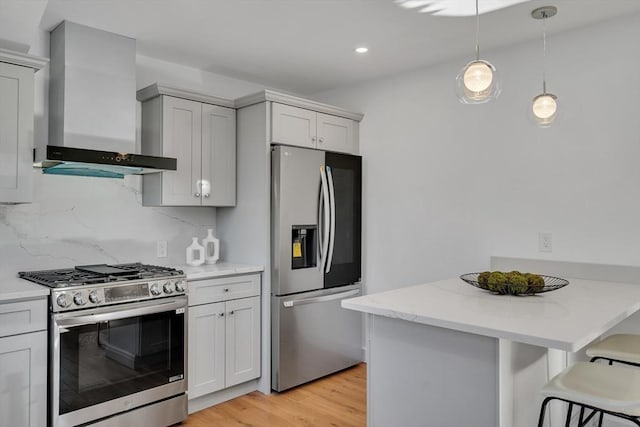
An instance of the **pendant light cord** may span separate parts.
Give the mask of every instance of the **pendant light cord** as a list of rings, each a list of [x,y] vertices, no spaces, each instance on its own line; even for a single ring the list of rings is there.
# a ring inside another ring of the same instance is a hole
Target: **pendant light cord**
[[[480,60],[479,43],[479,32],[480,24],[479,17],[478,0],[475,1],[476,13],[476,60]]]
[[[547,17],[546,12],[543,12],[543,20],[542,18],[543,24],[543,71],[542,75],[543,79],[543,94],[546,94],[546,21]]]

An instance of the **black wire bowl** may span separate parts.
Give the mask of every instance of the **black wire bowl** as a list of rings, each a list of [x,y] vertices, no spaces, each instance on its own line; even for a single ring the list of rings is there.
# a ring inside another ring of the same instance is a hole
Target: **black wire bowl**
[[[553,291],[561,288],[569,284],[568,280],[556,277],[544,275],[537,275],[544,279],[544,286],[532,286],[514,285],[507,283],[505,284],[489,286],[478,282],[478,276],[482,273],[468,273],[460,276],[461,279],[472,286],[502,295],[530,295]]]

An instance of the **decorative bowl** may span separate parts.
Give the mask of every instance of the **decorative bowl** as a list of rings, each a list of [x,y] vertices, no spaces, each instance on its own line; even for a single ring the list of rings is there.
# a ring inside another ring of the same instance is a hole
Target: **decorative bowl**
[[[468,273],[460,276],[461,279],[472,286],[502,295],[530,295],[547,292],[559,289],[569,284],[569,281],[565,279],[546,275],[539,275],[544,281],[544,286],[533,286],[527,285],[526,287],[522,285],[516,286],[509,283],[491,286],[479,283],[478,276],[482,273]]]

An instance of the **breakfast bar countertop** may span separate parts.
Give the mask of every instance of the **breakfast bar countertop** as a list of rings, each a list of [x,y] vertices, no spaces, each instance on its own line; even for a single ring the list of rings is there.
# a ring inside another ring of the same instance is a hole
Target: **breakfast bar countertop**
[[[562,289],[536,295],[522,296],[498,295],[470,286],[457,277],[440,281],[357,297],[341,302],[344,308],[392,318],[538,346],[574,352],[580,349],[632,314],[640,309],[640,285],[568,278],[570,284]]]

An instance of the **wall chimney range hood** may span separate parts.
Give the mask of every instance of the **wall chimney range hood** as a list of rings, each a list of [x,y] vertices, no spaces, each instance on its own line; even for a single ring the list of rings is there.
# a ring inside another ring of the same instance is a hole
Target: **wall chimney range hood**
[[[35,166],[42,167],[45,174],[54,174],[121,178],[125,175],[163,172],[177,169],[177,159],[135,154],[136,138],[136,64],[135,59],[136,43],[134,39],[81,25],[68,21],[64,21],[50,32],[49,140],[47,147],[36,147]]]

